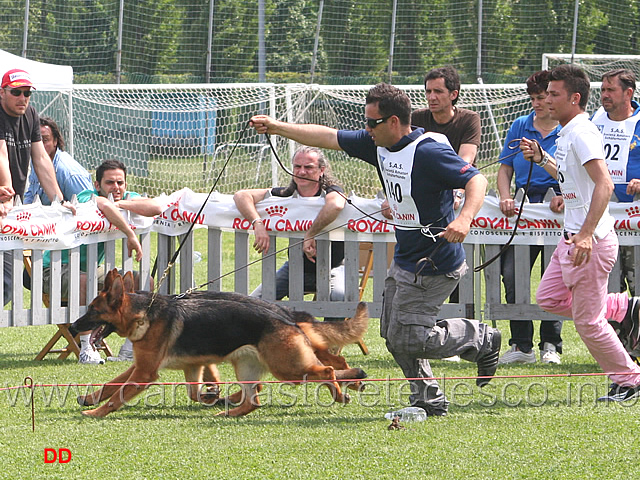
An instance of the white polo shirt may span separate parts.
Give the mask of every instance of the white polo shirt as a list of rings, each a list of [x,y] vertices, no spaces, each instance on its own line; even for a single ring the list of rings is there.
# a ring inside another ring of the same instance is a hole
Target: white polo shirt
[[[571,233],[578,233],[585,221],[589,210],[595,185],[584,166],[589,160],[605,158],[602,136],[599,130],[590,120],[586,112],[577,115],[559,131],[555,159],[557,164],[558,180],[565,204],[564,229]],[[608,204],[594,232],[596,237],[603,238],[613,229],[614,219],[609,213]]]

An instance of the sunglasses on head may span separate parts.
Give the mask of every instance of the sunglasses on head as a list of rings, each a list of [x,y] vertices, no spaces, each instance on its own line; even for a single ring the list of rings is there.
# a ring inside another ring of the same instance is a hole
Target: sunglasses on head
[[[27,98],[31,96],[32,92],[32,90],[22,90],[15,88],[10,88],[12,89],[7,89],[12,96],[19,97],[20,95],[24,95],[26,99]]]
[[[392,115],[375,119],[373,118],[365,117],[365,122],[367,126],[371,129],[377,128],[376,127],[380,124],[386,122]]]

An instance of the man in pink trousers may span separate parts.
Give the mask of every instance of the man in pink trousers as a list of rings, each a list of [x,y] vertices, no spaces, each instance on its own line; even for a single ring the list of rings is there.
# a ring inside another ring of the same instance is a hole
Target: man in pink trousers
[[[553,118],[557,119],[562,127],[557,142],[555,159],[543,151],[537,143],[527,139],[522,139],[521,148],[525,158],[535,163],[557,179],[561,188],[565,206],[564,215],[564,233],[541,280],[537,293],[537,303],[546,311],[573,319],[576,329],[592,355],[613,382],[610,393],[598,399],[604,401],[624,401],[640,396],[640,366],[633,362],[607,319],[621,323],[621,328],[628,332],[627,341],[638,344],[639,320],[637,297],[631,299],[625,294],[608,294],[608,276],[618,256],[618,240],[614,228],[614,218],[609,214],[608,203],[614,187],[606,165],[602,136],[585,112],[590,88],[589,78],[580,68],[570,65],[561,65],[552,70],[546,100]]]

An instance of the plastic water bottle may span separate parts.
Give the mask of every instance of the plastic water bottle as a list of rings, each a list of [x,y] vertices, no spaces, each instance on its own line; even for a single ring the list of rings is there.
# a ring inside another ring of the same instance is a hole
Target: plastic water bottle
[[[386,413],[384,417],[389,420],[393,420],[394,417],[398,416],[400,421],[405,422],[419,422],[427,420],[427,415],[426,411],[422,408],[418,407],[407,407],[399,410]]]

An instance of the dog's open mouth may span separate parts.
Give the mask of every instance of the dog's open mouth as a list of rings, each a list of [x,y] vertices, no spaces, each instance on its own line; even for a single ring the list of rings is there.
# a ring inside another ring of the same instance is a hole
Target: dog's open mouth
[[[109,335],[114,330],[112,326],[108,324],[103,324],[94,329],[91,333],[90,340],[90,345],[99,345],[103,339]]]

